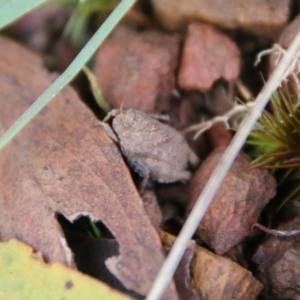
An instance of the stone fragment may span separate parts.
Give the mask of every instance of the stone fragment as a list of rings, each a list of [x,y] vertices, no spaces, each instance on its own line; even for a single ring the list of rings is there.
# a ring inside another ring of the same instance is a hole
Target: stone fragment
[[[273,51],[270,57],[269,64],[269,74],[271,74],[280,60],[280,59],[284,53],[284,49],[286,50],[290,45],[297,34],[300,30],[300,15],[298,15],[283,31],[279,38],[277,43],[274,46]],[[290,67],[289,71],[294,71],[294,72],[297,77],[292,75],[288,77],[288,80],[286,80],[286,84],[282,85],[282,89],[287,89],[287,93],[292,94],[292,90],[297,96],[298,92],[298,87],[299,83],[298,82],[300,78],[299,71],[299,63],[293,65],[293,70]],[[295,79],[298,77],[297,81]],[[276,45],[279,44],[279,48],[278,45]]]
[[[33,50],[37,52],[47,52],[49,55],[49,52],[55,44],[58,36],[62,31],[65,25],[71,14],[71,8],[66,5],[64,5],[52,2],[38,8],[28,13],[9,26],[6,30],[15,38]]]
[[[221,78],[229,81],[237,78],[240,72],[240,54],[239,50],[233,41],[228,37],[210,25],[202,23],[191,23],[188,28],[187,38],[184,45],[182,57],[179,70],[178,81],[179,87],[185,90],[193,90],[206,91],[210,89],[215,81]]]
[[[252,260],[257,264],[258,276],[264,285],[264,293],[268,299],[300,299],[300,244],[298,243],[279,240],[273,236],[268,236],[264,243],[259,247]],[[299,215],[292,220],[279,226],[277,230],[298,230],[300,227],[300,217]]]
[[[276,182],[272,175],[269,174],[267,170],[259,169],[254,169],[249,166],[250,160],[245,154],[240,153],[233,164],[206,213],[196,232],[204,242],[218,254],[223,254],[229,250],[249,234],[251,226],[257,221],[261,211],[269,201],[275,194],[276,188]],[[191,196],[188,211],[190,211],[207,182],[215,167],[223,154],[225,147],[221,147],[214,150],[208,157],[196,172],[191,182],[190,191]]]
[[[198,96],[190,95],[195,93],[188,93],[188,95],[182,95],[180,99],[174,97],[170,103],[168,114],[170,118],[170,125],[180,131],[181,130],[187,127],[199,122],[199,107],[201,107],[199,104],[202,99],[201,96],[203,95]]]
[[[207,132],[207,133],[209,140],[210,143],[213,148],[223,147],[227,147],[231,141],[232,137],[231,133],[230,132],[226,127],[226,125],[222,122],[217,122],[219,123],[215,123]]]
[[[250,1],[240,0],[230,0],[226,1],[220,0],[152,0],[153,9],[155,14],[164,27],[171,30],[176,30],[184,28],[189,23],[195,21],[203,21],[227,30],[239,29],[260,36],[265,36],[274,40],[276,39],[287,23],[289,19],[291,0],[254,0]]]
[[[285,49],[287,49],[290,45],[292,41],[296,35],[300,30],[300,15],[298,15],[283,31],[280,36],[278,40],[278,43]]]
[[[174,75],[177,65],[179,49],[179,38],[176,36],[162,33],[155,31],[145,31],[140,33],[132,33],[128,35],[116,35],[105,42],[100,48],[97,54],[95,67],[94,71],[105,99],[113,108],[128,107],[134,108],[149,113],[160,113],[167,110],[169,102],[175,82]]]

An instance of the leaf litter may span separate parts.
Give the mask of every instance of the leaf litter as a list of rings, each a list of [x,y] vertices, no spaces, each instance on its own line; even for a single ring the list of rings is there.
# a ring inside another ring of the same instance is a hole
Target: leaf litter
[[[120,255],[111,257],[106,262],[108,269],[123,283],[125,287],[143,295],[147,293],[163,261],[163,255],[159,238],[144,211],[141,199],[133,184],[130,174],[118,149],[101,127],[95,125],[96,118],[80,101],[71,88],[65,88],[7,147],[0,154],[0,163],[1,167],[0,206],[2,214],[0,221],[1,240],[6,241],[15,237],[42,253],[47,262],[58,262],[70,265],[74,265],[70,249],[66,244],[62,231],[54,217],[55,213],[59,212],[72,222],[82,215],[88,215],[94,220],[101,220],[114,236],[119,244]],[[0,60],[1,79],[0,84],[0,132],[3,133],[14,121],[53,80],[56,76],[45,71],[40,59],[16,44],[2,37],[0,41],[2,52]],[[172,283],[166,295],[167,299],[177,299],[174,286]]]
[[[132,298],[114,290],[108,286],[88,276],[82,274],[75,270],[71,269],[60,263],[54,263],[50,265],[45,264],[39,256],[28,246],[14,239],[8,242],[0,243],[0,268],[2,271],[2,279],[0,283],[0,299],[6,299],[15,300],[22,299],[29,299],[33,300],[38,299],[50,300],[55,299],[75,300],[96,298],[100,299],[119,300],[130,300]]]

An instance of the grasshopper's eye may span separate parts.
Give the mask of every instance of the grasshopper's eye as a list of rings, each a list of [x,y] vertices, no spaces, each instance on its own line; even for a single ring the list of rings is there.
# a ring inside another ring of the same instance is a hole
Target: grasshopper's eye
[[[132,122],[130,122],[127,120],[123,122],[123,126],[126,128],[131,128],[132,126]]]

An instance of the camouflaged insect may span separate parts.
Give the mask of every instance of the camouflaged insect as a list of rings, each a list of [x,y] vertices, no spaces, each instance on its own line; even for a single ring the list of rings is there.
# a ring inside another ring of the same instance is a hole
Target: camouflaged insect
[[[148,179],[149,177],[155,181],[162,183],[168,183],[178,181],[186,182],[190,179],[191,173],[186,170],[189,163],[193,166],[197,165],[199,161],[197,157],[189,147],[183,136],[171,126],[161,123],[145,113],[131,108],[121,110],[115,109],[110,112],[104,121],[113,118],[111,127],[106,123],[102,124],[108,133],[115,141],[119,143],[122,153],[127,159],[130,166],[141,176]]]

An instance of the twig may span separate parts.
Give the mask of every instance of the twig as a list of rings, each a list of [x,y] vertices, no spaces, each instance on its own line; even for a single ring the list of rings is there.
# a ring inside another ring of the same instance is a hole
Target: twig
[[[256,59],[254,63],[254,66],[256,66],[261,62],[261,58],[264,56],[271,54],[273,52],[273,48],[271,49],[267,49],[262,51],[257,54]]]
[[[235,103],[233,107],[223,115],[219,115],[207,121],[202,122],[195,124],[192,125],[186,128],[181,131],[182,133],[186,133],[196,131],[196,133],[194,137],[194,141],[195,140],[203,133],[211,128],[214,124],[219,122],[223,122],[228,129],[230,127],[229,124],[230,119],[240,113],[245,112],[245,113],[255,105],[255,102],[253,101],[253,97],[249,90],[246,88],[240,80],[236,80],[234,83],[236,87],[242,96],[246,103],[242,104],[239,104]]]
[[[251,92],[250,91],[239,78],[235,82],[235,87],[241,96],[244,101],[247,102],[252,102],[254,98]]]
[[[182,133],[197,131],[194,137],[195,141],[201,134],[209,129],[215,124],[219,122],[223,122],[226,126],[228,129],[229,127],[229,120],[238,113],[245,112],[252,108],[255,104],[254,102],[249,102],[247,103],[242,105],[236,104],[233,108],[223,115],[214,117],[214,118],[208,121],[202,122],[200,124],[196,124],[189,127],[183,130]]]
[[[255,101],[255,105],[253,109],[246,117],[243,121],[240,127],[229,146],[225,151],[220,161],[215,169],[198,199],[183,227],[171,250],[157,276],[145,300],[159,300],[172,278],[175,271],[188,244],[211,202],[223,180],[252,129],[275,89],[279,86],[283,77],[290,66],[293,62],[299,51],[300,47],[300,33],[298,33],[288,50],[284,55],[277,66]]]

